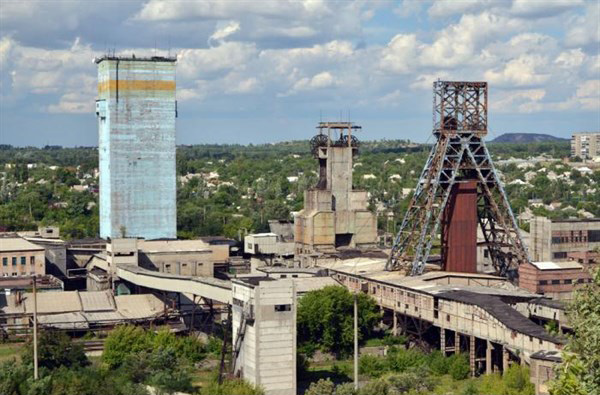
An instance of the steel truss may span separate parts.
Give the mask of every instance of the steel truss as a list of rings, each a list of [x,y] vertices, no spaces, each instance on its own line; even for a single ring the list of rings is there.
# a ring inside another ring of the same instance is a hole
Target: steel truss
[[[404,270],[413,275],[422,274],[434,243],[440,240],[440,228],[444,211],[450,197],[453,185],[462,181],[477,180],[478,208],[477,215],[494,268],[498,274],[505,275],[509,269],[515,269],[518,264],[529,260],[508,200],[483,139],[487,131],[487,82],[456,82],[436,81],[434,85],[434,134],[437,138],[422,172],[386,265],[386,270]]]

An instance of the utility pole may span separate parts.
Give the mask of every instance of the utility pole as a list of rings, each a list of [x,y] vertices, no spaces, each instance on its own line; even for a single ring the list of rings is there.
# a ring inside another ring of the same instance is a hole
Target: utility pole
[[[354,384],[355,390],[358,390],[358,294],[354,292]]]
[[[33,279],[33,302],[34,306],[33,317],[33,342],[34,364],[34,380],[38,380],[38,365],[37,334],[37,302],[36,281],[36,277],[34,274]]]

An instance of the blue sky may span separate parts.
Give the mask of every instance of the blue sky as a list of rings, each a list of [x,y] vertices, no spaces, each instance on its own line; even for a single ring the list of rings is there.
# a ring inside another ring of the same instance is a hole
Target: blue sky
[[[318,120],[350,119],[363,126],[363,139],[402,138],[424,143],[431,134],[431,83],[436,79],[488,80],[490,87],[490,134],[492,138],[506,132],[535,132],[567,137],[574,131],[600,130],[600,6],[598,1],[559,0],[387,1],[188,1],[0,1],[0,143],[18,145],[97,145],[97,129],[94,108],[96,89],[96,67],[92,59],[114,48],[119,54],[178,54],[177,78],[179,110],[177,138],[179,144],[212,143],[259,143],[311,138]]]

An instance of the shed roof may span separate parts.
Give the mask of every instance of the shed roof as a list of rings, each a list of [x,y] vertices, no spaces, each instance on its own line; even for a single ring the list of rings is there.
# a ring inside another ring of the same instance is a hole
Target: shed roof
[[[508,328],[517,332],[557,344],[563,344],[563,340],[551,335],[542,327],[534,323],[502,300],[499,296],[476,293],[462,290],[454,290],[437,294],[438,297],[463,303],[475,305],[485,310]]]
[[[575,261],[553,262],[547,261],[545,262],[531,262],[531,264],[540,270],[555,270],[576,269],[582,269],[583,267],[582,265]]]
[[[35,244],[28,241],[23,238],[19,237],[0,237],[0,252],[23,251],[43,251],[44,247]]]

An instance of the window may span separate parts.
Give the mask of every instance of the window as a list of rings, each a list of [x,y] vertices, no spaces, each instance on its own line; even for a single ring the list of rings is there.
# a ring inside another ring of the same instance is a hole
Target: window
[[[579,278],[577,281],[577,283],[584,283],[585,280],[583,278]]]
[[[446,321],[449,322],[450,322],[450,315],[447,314],[446,317]]]
[[[434,319],[438,319],[438,317],[439,315],[437,310],[435,310],[434,313]]]
[[[22,256],[20,260],[21,265],[26,265],[26,257]]]
[[[283,274],[279,277],[282,278],[287,278],[287,275]]]
[[[539,285],[547,285],[548,281],[547,283],[547,280],[540,280],[539,283]]]
[[[566,279],[565,281],[564,279],[564,284],[572,284],[572,279]]]
[[[17,264],[17,257],[12,257],[12,266],[16,266]]]
[[[560,284],[560,280],[556,279],[557,280],[553,280],[551,281],[552,285],[556,285]]]
[[[35,258],[34,256],[30,256],[30,264],[33,265],[35,264]]]
[[[556,252],[554,253],[553,254],[553,258],[558,259],[563,259],[567,257],[567,252]]]
[[[276,305],[274,306],[274,310],[277,312],[282,312],[291,311],[291,304],[283,304],[279,305]]]
[[[294,278],[298,278],[298,276],[299,275],[295,274],[290,277]]]
[[[3,257],[2,260],[3,267],[4,266],[8,266],[8,259],[7,257]]]
[[[405,309],[408,309],[409,308],[408,304],[405,304]]]
[[[486,248],[486,250],[484,250],[484,258],[489,258],[489,252]]]

